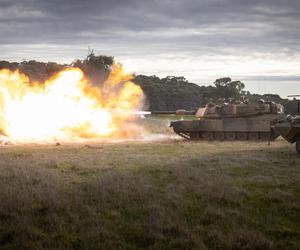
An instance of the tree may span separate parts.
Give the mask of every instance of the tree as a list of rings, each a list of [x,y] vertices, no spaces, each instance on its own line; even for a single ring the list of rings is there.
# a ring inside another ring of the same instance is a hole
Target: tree
[[[164,82],[169,83],[188,83],[187,79],[185,77],[181,76],[178,77],[174,76],[167,76],[167,77],[160,79]]]
[[[80,69],[87,70],[103,69],[107,70],[112,65],[114,61],[114,57],[108,56],[104,56],[102,55],[96,56],[92,50],[84,60],[78,60],[80,59],[75,60],[72,64],[72,66],[82,68]]]
[[[227,77],[223,77],[225,78],[220,78],[215,80],[214,84],[217,88],[228,87],[228,85],[231,81],[231,78]]]
[[[114,61],[114,57],[108,56],[104,56],[102,55],[96,56],[92,50],[91,50],[88,55],[84,60],[78,60],[80,59],[75,60],[72,64],[73,67],[77,67],[81,69],[89,79],[90,82],[97,85],[102,84],[107,78],[109,74],[112,65],[113,65]]]
[[[232,79],[228,77],[223,77],[225,78],[220,78],[215,81],[214,84],[216,88],[217,94],[220,97],[228,98],[232,97],[236,97],[240,96],[242,92],[245,87],[244,83],[240,81],[232,81]]]

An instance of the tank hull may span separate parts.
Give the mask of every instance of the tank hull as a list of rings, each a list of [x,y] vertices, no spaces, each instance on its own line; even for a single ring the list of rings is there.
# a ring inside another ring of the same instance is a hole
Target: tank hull
[[[216,140],[220,141],[227,140],[241,140],[270,141],[276,139],[279,135],[272,127],[272,125],[277,116],[275,115],[262,115],[264,116],[251,117],[243,118],[245,117],[235,118],[237,117],[218,119],[206,119],[193,120],[189,121],[185,120],[171,122],[170,126],[173,127],[174,132],[183,137],[187,139],[194,140]]]

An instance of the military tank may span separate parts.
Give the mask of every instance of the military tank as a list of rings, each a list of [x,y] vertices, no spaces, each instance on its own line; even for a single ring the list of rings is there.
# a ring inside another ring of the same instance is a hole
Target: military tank
[[[284,119],[280,120],[275,124],[274,124],[272,128],[279,134],[287,141],[291,143],[295,143],[296,141],[296,150],[300,155],[300,115],[293,116],[289,115]]]
[[[263,99],[255,103],[250,103],[246,100],[242,100],[237,102],[230,100],[228,103],[224,102],[218,105],[212,102],[208,102],[205,107],[201,108],[194,112],[195,116],[195,120],[182,120],[172,121],[170,125],[177,134],[188,140],[215,140],[220,141],[227,140],[234,141],[232,140],[244,141],[248,140],[259,141],[271,141],[277,138],[280,135],[271,126],[284,117],[284,107],[280,104],[272,102],[265,102]],[[182,115],[186,114],[182,111],[177,113]]]
[[[294,101],[297,101],[298,105],[298,110],[296,115],[289,115],[285,117],[285,118],[278,121],[272,128],[279,134],[287,141],[291,143],[295,143],[296,141],[296,150],[300,155],[300,95],[291,95],[287,97],[292,97]]]

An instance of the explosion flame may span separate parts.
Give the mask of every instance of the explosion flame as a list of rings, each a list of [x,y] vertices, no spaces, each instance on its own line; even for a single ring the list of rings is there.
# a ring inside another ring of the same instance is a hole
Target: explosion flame
[[[143,93],[140,87],[131,82],[132,76],[125,73],[123,67],[119,64],[114,64],[107,79],[101,87],[92,86],[79,68],[68,68],[63,70],[45,82],[43,83],[30,83],[29,78],[18,71],[0,70],[0,133],[6,136],[9,140],[17,142],[34,142],[71,141],[83,139],[114,138],[123,138],[129,136],[130,129],[128,129],[130,123],[134,118],[132,113],[142,107]]]

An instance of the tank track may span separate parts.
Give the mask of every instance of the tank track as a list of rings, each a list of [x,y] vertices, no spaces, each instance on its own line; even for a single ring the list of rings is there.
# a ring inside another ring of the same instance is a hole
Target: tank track
[[[207,132],[177,132],[177,134],[184,138],[188,140],[193,140],[214,141],[272,141],[276,139],[279,135],[273,131],[269,132],[227,132],[213,131],[209,132],[205,131]]]

